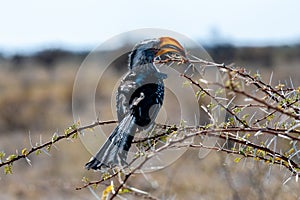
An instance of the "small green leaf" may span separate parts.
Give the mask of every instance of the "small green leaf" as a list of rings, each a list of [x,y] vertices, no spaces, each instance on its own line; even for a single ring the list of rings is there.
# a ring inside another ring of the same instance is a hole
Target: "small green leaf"
[[[51,142],[52,140],[52,143],[56,142],[57,138],[58,138],[58,134],[55,132],[52,137]]]
[[[233,117],[230,117],[229,119],[228,117],[229,125],[233,125],[234,126],[235,125],[235,121]]]
[[[186,80],[183,84],[183,86],[189,86],[190,85],[190,81]]]
[[[244,147],[243,149],[242,147],[239,151],[240,154],[244,156],[246,156],[245,151]]]
[[[67,135],[71,133],[72,131],[77,130],[79,125],[80,125],[80,122],[76,122],[78,123],[73,124],[69,127],[66,129],[65,128],[64,134]]]
[[[258,71],[255,75],[254,73],[254,78],[258,79],[256,80],[261,80],[261,74],[259,74]]]
[[[274,114],[271,115],[270,114],[267,118],[267,122],[268,120],[269,122],[274,119]]]
[[[4,153],[6,152],[0,151],[0,159],[1,163],[6,154]]]
[[[242,109],[238,107],[237,107],[233,109],[233,112],[236,114],[240,112],[241,112]]]
[[[34,153],[37,155],[41,154],[42,151],[39,149]]]
[[[234,159],[235,164],[236,163],[239,163],[240,162],[242,158],[238,157]]]
[[[131,190],[127,188],[123,188],[120,190],[120,194],[128,193],[132,191]]]
[[[215,107],[216,105],[214,103],[210,102],[207,106],[208,109],[211,109]]]
[[[112,183],[111,185],[107,186],[103,192],[102,191],[102,195],[101,199],[108,199],[108,195],[114,191],[114,187]]]
[[[83,177],[82,180],[84,183],[89,183],[89,179],[87,177]]]
[[[242,116],[242,120],[243,118],[244,120],[248,118],[249,116],[249,114],[246,114]]]
[[[257,149],[259,150],[256,151],[256,155],[260,157],[265,157],[266,154],[265,151]]]
[[[14,154],[12,154],[10,155],[5,159],[8,161],[10,161],[16,158],[18,156]]]
[[[214,125],[210,123],[208,124],[203,128],[205,129],[209,129],[209,128],[214,126]]]
[[[69,128],[65,129],[64,134],[67,135],[73,130],[72,127],[67,127]]]
[[[164,135],[160,137],[160,141],[163,141],[161,142],[166,143],[168,138],[168,136],[166,135]]]
[[[21,155],[27,156],[28,152],[27,148],[23,148],[21,152],[23,154]]]
[[[87,130],[91,132],[94,132],[95,129],[93,128],[88,128]]]
[[[277,84],[279,85],[275,86],[276,89],[280,89],[279,90],[284,88],[286,86],[283,84]]]
[[[74,139],[77,139],[78,137],[78,132],[74,133],[71,137]]]
[[[73,129],[73,130],[77,129],[77,125],[79,124],[73,124],[72,126],[71,124],[71,129]]]
[[[248,132],[245,136],[246,139],[250,139],[248,138],[252,135],[249,133]]]
[[[12,165],[10,164],[5,166],[4,167],[4,172],[7,176],[7,174],[12,174],[13,173],[12,170]]]
[[[47,147],[46,145],[46,150],[49,152],[51,149],[52,145],[48,145]]]
[[[92,184],[93,189],[96,190],[98,185],[95,183],[96,184]]]
[[[215,93],[216,95],[223,94],[224,93],[224,89],[222,88],[218,88]]]
[[[205,97],[206,93],[204,91],[200,90],[198,91],[197,91],[195,95],[198,99],[199,96],[201,98]]]
[[[107,172],[103,173],[102,176],[103,180],[106,180],[110,178],[112,176]],[[87,178],[87,180],[88,180],[88,179]]]

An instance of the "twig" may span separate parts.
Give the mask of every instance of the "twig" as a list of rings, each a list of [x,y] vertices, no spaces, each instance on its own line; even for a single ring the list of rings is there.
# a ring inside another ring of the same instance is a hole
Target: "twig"
[[[82,131],[83,130],[95,127],[101,125],[103,125],[110,124],[118,122],[114,120],[109,120],[107,121],[97,121],[89,125],[84,126],[77,129],[77,128],[74,129],[67,133],[63,135],[58,136],[54,139],[52,139],[49,141],[40,145],[35,147],[33,145],[32,148],[25,154],[20,154],[16,156],[12,159],[8,160],[4,162],[0,162],[0,167],[7,165],[10,165],[16,161],[22,158],[26,158],[27,157],[31,154],[38,151],[38,150],[42,150],[42,149],[54,144],[61,140],[69,138],[78,132]]]

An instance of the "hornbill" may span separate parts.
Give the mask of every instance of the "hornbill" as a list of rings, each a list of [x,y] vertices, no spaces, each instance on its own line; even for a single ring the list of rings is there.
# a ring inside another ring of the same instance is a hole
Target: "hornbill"
[[[178,41],[170,37],[160,37],[162,38],[144,40],[135,45],[129,56],[128,65],[129,71],[121,81],[117,91],[116,100],[117,114],[119,123],[94,157],[85,165],[86,169],[102,170],[102,168],[110,168],[116,166],[122,166],[127,165],[127,155],[136,132],[150,128],[154,121],[163,103],[164,95],[164,84],[163,80],[167,78],[167,75],[159,71],[154,62],[158,57],[167,59],[169,55],[175,55],[181,58],[186,59],[185,51]]]

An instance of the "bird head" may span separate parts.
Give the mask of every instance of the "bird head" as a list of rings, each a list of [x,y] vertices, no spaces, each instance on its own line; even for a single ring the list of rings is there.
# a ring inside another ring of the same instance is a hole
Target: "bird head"
[[[137,66],[149,63],[153,63],[155,58],[159,57],[159,56],[163,58],[168,58],[169,57],[167,56],[172,54],[180,57],[186,60],[186,56],[185,51],[181,44],[176,40],[170,37],[160,37],[162,38],[144,40],[137,44],[135,46],[129,56],[129,68],[131,69]]]

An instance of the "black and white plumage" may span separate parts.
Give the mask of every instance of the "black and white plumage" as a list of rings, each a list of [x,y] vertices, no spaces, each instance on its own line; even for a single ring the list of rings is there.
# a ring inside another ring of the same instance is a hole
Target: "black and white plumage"
[[[164,95],[164,85],[163,80],[167,78],[166,74],[160,72],[154,64],[154,59],[158,56],[162,56],[167,54],[174,53],[185,58],[185,53],[183,47],[175,39],[168,37],[164,37],[156,39],[146,40],[139,43],[135,46],[129,56],[129,64],[128,62],[129,71],[122,80],[118,89],[116,98],[118,119],[119,123],[97,153],[85,166],[88,169],[98,170],[104,168],[110,168],[116,166],[122,166],[127,165],[127,154],[131,146],[132,141],[136,132],[150,127],[154,122],[163,103]]]

